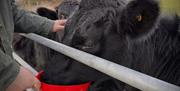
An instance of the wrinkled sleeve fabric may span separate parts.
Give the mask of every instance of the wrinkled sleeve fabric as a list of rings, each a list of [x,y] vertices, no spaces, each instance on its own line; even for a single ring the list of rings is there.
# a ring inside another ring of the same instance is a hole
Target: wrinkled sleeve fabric
[[[14,81],[17,76],[19,72],[20,66],[19,68],[19,64],[18,64],[13,60],[15,59],[11,59],[13,58],[5,54],[4,53],[0,48],[0,91],[5,91],[10,84]]]
[[[46,18],[40,16],[24,10],[17,5],[14,0],[12,2],[13,15],[14,17],[15,28],[15,32],[22,33],[36,33],[42,35],[46,35],[52,30],[54,22],[53,20],[50,20]]]

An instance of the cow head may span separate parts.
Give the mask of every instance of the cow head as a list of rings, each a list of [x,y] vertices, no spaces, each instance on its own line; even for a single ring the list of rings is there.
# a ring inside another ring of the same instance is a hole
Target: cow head
[[[103,43],[107,42],[108,38],[112,37],[117,38],[110,41],[119,42],[125,41],[128,37],[134,39],[140,38],[143,36],[149,34],[153,29],[155,21],[156,22],[159,12],[159,8],[157,2],[156,2],[152,0],[129,0],[131,1],[106,0],[100,1],[102,0],[82,0],[81,5],[80,3],[79,9],[70,21],[70,24],[67,25],[69,31],[74,31],[74,36],[72,37],[71,46],[75,47],[75,48],[94,54],[99,54],[99,52],[103,52],[100,50],[104,50],[102,46],[106,45]],[[112,44],[106,43],[110,46]]]
[[[156,2],[149,0],[143,0],[145,1],[139,0],[128,1],[122,0],[82,0],[80,4],[79,8],[67,22],[65,29],[65,34],[62,41],[65,44],[81,50],[95,55],[117,63],[127,67],[130,65],[131,60],[129,60],[130,56],[128,49],[129,46],[128,41],[130,39],[136,39],[148,34],[153,30],[154,24],[158,15],[159,10],[158,5]],[[64,62],[61,57],[57,57],[54,62],[55,63],[62,62],[66,64],[60,67],[58,63],[58,71],[62,69],[59,68],[65,68],[66,71],[63,70],[63,77],[67,77],[67,80],[61,79],[57,80],[55,78],[55,82],[61,82],[58,80],[63,80],[62,82],[68,83],[82,83],[82,81],[95,81],[102,78],[103,75],[96,71],[81,64],[77,62],[66,60]],[[53,72],[61,77],[62,74],[52,71]],[[67,72],[72,74],[65,74]],[[66,65],[68,67],[62,67]],[[61,59],[60,61],[56,59]],[[58,78],[58,76],[54,76]],[[50,68],[51,69],[54,67]]]
[[[72,18],[71,20],[70,18],[70,24],[67,24],[66,28],[69,28],[66,30],[71,31],[75,31],[73,38],[72,36],[72,41],[71,46],[87,52],[95,54],[100,50],[100,46],[101,46],[99,42],[102,38],[104,34],[103,30],[104,31],[109,30],[114,26],[114,21],[113,17],[117,16],[116,15],[116,9],[118,8],[118,4],[120,3],[115,3],[116,0],[110,1],[89,0],[85,1],[82,0],[81,5],[80,3],[79,9]],[[103,5],[105,4],[103,3],[109,4],[110,5]],[[102,3],[104,4],[101,5],[98,3]],[[97,3],[93,3],[93,2],[97,2]]]

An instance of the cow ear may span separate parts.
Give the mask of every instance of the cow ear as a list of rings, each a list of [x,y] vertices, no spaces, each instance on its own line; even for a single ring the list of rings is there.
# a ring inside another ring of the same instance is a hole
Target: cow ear
[[[37,9],[37,13],[41,16],[45,17],[49,19],[56,20],[58,19],[56,11],[51,10],[44,7],[41,7]]]
[[[121,14],[122,14],[120,18],[120,24],[121,28],[125,34],[129,35],[132,38],[140,37],[144,35],[148,34],[152,31],[153,31],[154,26],[156,25],[157,19],[159,15],[159,9],[158,2],[151,0],[136,0],[132,1],[128,4],[127,5],[124,10],[123,10]]]

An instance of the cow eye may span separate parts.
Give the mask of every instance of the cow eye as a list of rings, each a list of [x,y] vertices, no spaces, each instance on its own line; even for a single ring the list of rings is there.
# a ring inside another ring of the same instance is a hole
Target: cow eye
[[[136,21],[141,22],[143,21],[143,16],[140,14],[135,17]]]

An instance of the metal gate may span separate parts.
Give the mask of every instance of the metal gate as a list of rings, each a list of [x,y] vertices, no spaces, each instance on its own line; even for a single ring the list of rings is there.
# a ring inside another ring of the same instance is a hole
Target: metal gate
[[[130,85],[143,91],[180,91],[180,87],[177,86],[152,77],[142,73],[136,71],[109,61],[95,56],[79,50],[73,48],[60,43],[54,41],[43,37],[32,33],[28,34],[21,34],[21,35],[33,40],[56,51],[61,53],[74,59],[78,61],[101,72],[106,74],[123,82]],[[19,63],[25,66],[30,69],[35,73],[33,74],[37,74],[37,72],[27,64],[21,60],[15,53],[13,54],[16,60],[19,60]]]

